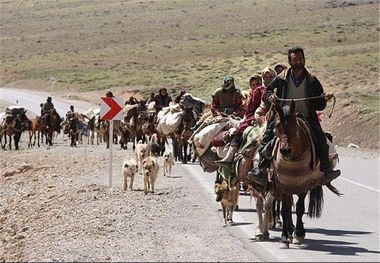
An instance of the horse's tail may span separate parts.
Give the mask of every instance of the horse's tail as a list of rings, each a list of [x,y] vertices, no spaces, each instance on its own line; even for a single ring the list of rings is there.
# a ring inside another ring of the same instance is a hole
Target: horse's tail
[[[308,216],[311,218],[318,218],[320,217],[322,213],[323,201],[323,191],[322,186],[318,186],[310,190],[309,195],[309,199]]]

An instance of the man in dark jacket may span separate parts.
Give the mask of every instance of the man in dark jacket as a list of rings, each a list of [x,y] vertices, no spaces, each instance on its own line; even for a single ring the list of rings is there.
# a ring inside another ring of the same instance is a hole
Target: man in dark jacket
[[[307,100],[296,101],[296,112],[302,113],[310,127],[315,139],[316,152],[320,160],[320,169],[330,181],[336,178],[340,175],[340,170],[333,170],[328,155],[328,147],[325,134],[322,129],[317,117],[316,111],[322,111],[326,106],[327,101],[333,97],[333,93],[328,93],[323,96],[324,92],[322,85],[316,77],[308,72],[305,67],[305,60],[303,48],[297,47],[289,49],[288,54],[288,61],[291,67],[285,70],[272,81],[267,88],[266,100],[274,104],[278,98],[287,99],[291,99],[315,97],[321,96],[320,98]],[[259,184],[265,184],[267,176],[266,171],[270,164],[270,158],[274,143],[274,113],[268,121],[268,124],[262,140],[261,147],[259,148],[260,160],[258,168],[248,173],[249,180]]]
[[[41,111],[41,116],[44,122],[45,127],[49,127],[48,126],[50,123],[50,115],[52,111],[54,108],[54,106],[52,102],[52,98],[49,96],[46,101],[43,105]]]
[[[165,88],[163,88],[159,90],[159,94],[155,96],[155,107],[157,112],[159,112],[163,107],[167,107],[172,100],[171,95],[170,97],[167,93],[167,89]]]

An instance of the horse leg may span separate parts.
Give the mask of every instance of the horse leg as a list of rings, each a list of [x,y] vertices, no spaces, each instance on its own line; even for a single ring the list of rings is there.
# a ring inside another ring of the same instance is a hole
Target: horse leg
[[[263,228],[263,207],[264,207],[263,203],[263,199],[259,197],[259,198],[256,199],[256,206],[258,221],[257,228],[256,226],[255,239],[258,241],[263,241],[264,239],[264,234],[262,230]]]
[[[21,135],[21,132],[17,132],[14,134],[14,138],[15,150],[19,150],[19,143]]]
[[[12,138],[11,135],[7,135],[9,136],[9,150],[13,149],[12,148],[11,146],[12,142]]]
[[[2,149],[5,149],[7,141],[7,134],[5,133],[1,136],[4,137],[4,144],[1,145]]]
[[[297,217],[296,228],[294,233],[295,241],[296,244],[302,244],[304,240],[305,236],[305,230],[303,224],[302,218],[305,211],[305,207],[304,202],[306,195],[306,193],[301,193],[303,194],[299,194],[299,196],[298,200],[296,204],[296,213]]]
[[[290,243],[292,242],[291,237],[289,237],[289,232],[291,213],[291,196],[287,195],[283,195],[282,199],[282,203],[281,214],[283,219],[283,223],[281,239],[281,243],[283,248],[289,248]]]
[[[262,227],[262,231],[264,236],[264,240],[269,240],[269,225],[271,220],[273,220],[273,210],[274,202],[275,198],[273,194],[269,192],[267,195],[267,197],[264,204],[264,219]]]
[[[182,144],[181,142],[182,146],[181,149],[183,149],[183,157],[182,162],[185,164],[187,164],[188,159],[187,158],[187,144],[184,140],[180,139],[182,140]]]
[[[276,200],[275,205],[275,220],[274,218],[275,223],[275,227],[278,226],[278,227],[282,227],[282,223],[280,217],[281,206],[281,202],[280,200]]]

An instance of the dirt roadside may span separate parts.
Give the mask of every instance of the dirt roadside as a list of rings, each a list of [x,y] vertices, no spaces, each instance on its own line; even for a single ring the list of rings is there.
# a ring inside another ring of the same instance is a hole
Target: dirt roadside
[[[68,147],[68,143],[60,135],[51,149],[44,147],[18,151],[1,151],[0,202],[1,241],[0,261],[163,261],[250,261],[259,259],[245,248],[249,241],[241,242],[231,236],[234,228],[223,228],[219,204],[210,202],[209,198],[192,182],[192,178],[178,173],[178,163],[173,172],[174,178],[163,177],[160,170],[155,194],[143,195],[142,175],[138,175],[134,185],[134,191],[122,191],[121,167],[123,159],[132,157],[132,150],[120,150],[115,145],[113,168],[113,190],[108,189],[108,152],[103,145],[88,146],[85,153],[84,147],[73,148]]]

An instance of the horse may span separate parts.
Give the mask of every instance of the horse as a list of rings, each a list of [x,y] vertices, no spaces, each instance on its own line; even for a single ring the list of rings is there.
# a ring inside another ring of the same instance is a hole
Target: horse
[[[281,107],[277,101],[274,105],[276,116],[275,124],[277,139],[270,170],[270,174],[273,182],[276,195],[280,197],[282,204],[281,213],[283,220],[281,239],[282,246],[289,249],[289,244],[293,242],[293,234],[295,239],[295,243],[302,244],[306,234],[303,224],[302,218],[305,211],[304,199],[309,192],[309,197],[308,216],[312,218],[320,217],[322,213],[323,195],[322,185],[326,185],[330,190],[339,196],[340,194],[336,188],[332,186],[330,182],[325,181],[323,174],[319,168],[319,161],[315,156],[313,140],[311,132],[306,123],[295,111],[295,103],[293,99],[289,108],[289,105]],[[298,196],[296,207],[296,213],[297,217],[295,229],[292,226],[292,213],[291,209],[294,193]]]
[[[174,133],[174,135],[175,139],[178,144],[177,152],[176,152],[178,156],[180,161],[181,161],[185,164],[190,160],[191,156],[190,155],[190,151],[188,154],[188,141],[191,136],[194,132],[190,129],[195,125],[196,121],[196,115],[192,108],[184,108],[183,111],[184,111],[184,115],[182,116],[181,121],[178,127]]]
[[[46,126],[44,128],[44,132],[46,136],[46,143],[51,146],[54,144],[52,143],[53,137],[53,133],[56,132],[60,133],[60,127],[62,120],[58,113],[55,109],[52,109],[51,111],[47,113],[42,117],[45,121]]]
[[[19,143],[22,132],[27,129],[29,120],[26,115],[26,110],[22,110],[24,111],[13,114],[6,114],[3,123],[1,124],[2,128],[1,128],[5,141],[3,146],[2,144],[2,148],[5,149],[7,142],[7,135],[9,139],[9,150],[13,149],[12,148],[11,146],[12,140],[12,134],[14,140],[15,150],[19,150]]]
[[[144,135],[149,137],[149,141],[151,141],[153,135],[155,137],[156,143],[159,147],[159,155],[162,156],[165,151],[165,147],[167,140],[167,136],[157,130],[157,113],[155,112],[149,112],[145,111],[145,112],[140,113],[139,117],[142,124],[141,128]]]
[[[76,142],[80,139],[80,123],[81,121],[78,114],[77,113],[73,113],[69,115],[67,119],[68,123],[67,124],[67,131],[69,135],[70,141],[70,147],[74,147],[76,146]]]
[[[135,150],[136,143],[141,140],[142,142],[146,142],[145,135],[142,128],[143,124],[147,121],[146,109],[147,109],[145,100],[140,100],[137,104],[129,105],[127,110],[124,115],[124,123],[126,124],[126,128],[124,134],[124,138],[123,143],[127,144],[129,137],[132,142],[133,146],[131,147]]]
[[[258,241],[265,241],[269,240],[269,229],[271,226],[274,215],[273,206],[275,197],[272,191],[272,186],[270,185],[263,186],[249,182],[247,175],[250,170],[254,167],[255,158],[262,136],[263,129],[266,125],[260,126],[256,125],[251,130],[246,130],[243,136],[243,142],[238,154],[234,157],[235,173],[238,179],[238,181],[242,183],[243,190],[248,192],[255,198],[256,202],[257,218],[258,222],[256,227],[255,238]]]

